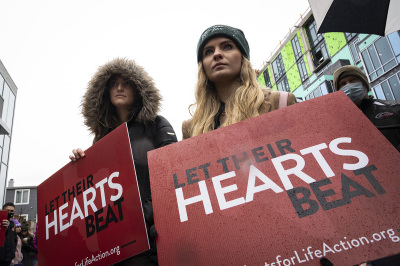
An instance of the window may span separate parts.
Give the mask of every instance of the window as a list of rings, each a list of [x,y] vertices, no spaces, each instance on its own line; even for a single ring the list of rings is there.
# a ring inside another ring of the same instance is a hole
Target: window
[[[280,79],[285,73],[284,65],[283,63],[281,54],[280,53],[272,63],[273,73],[274,71],[274,76],[276,81]]]
[[[310,43],[312,47],[316,47],[322,40],[323,42],[323,34],[317,34],[317,28],[315,20],[313,19],[314,20],[310,21],[306,27],[307,34],[309,38]]]
[[[4,79],[2,75],[0,73],[0,91],[1,97],[3,95],[3,91]]]
[[[266,69],[263,73],[264,78],[266,86],[270,88],[272,87],[271,81],[270,78],[268,71],[268,69]]]
[[[10,142],[10,138],[7,134],[4,138],[4,142],[2,158],[2,162],[7,165],[8,165],[9,154]]]
[[[313,62],[316,67],[322,63],[324,61],[329,58],[329,54],[323,37],[323,34],[317,34],[317,27],[314,19],[310,22],[306,25],[306,30],[309,40],[311,48],[311,51],[313,55]]]
[[[303,58],[300,58],[302,59],[298,60],[297,64],[299,72],[301,79],[302,83],[303,82],[308,78],[308,75],[305,63]]]
[[[287,78],[285,75],[281,80],[281,81],[277,83],[277,87],[278,91],[283,91],[290,92],[290,89]]]
[[[400,82],[399,78],[400,76],[400,72],[396,74],[398,75],[393,75],[388,79],[379,84],[373,88],[373,91],[377,99],[386,100],[400,100]]]
[[[333,92],[333,86],[332,81],[325,81],[325,82],[319,85],[318,87],[305,97],[305,100],[307,100],[321,96],[325,95],[329,93]]]
[[[372,81],[378,78],[398,64],[398,62],[395,57],[394,53],[386,37],[381,37],[376,41],[369,46],[361,53],[370,81]]]
[[[9,87],[7,83],[5,83],[4,88],[4,93],[3,97],[4,101],[2,116],[3,121],[5,122],[7,126],[11,129],[12,127],[13,118],[14,114],[15,96],[14,94]]]
[[[345,33],[346,40],[349,41],[354,38],[357,34],[358,33]]]
[[[361,61],[361,60],[359,56],[359,52],[358,47],[359,39],[357,38],[350,42],[349,45],[350,50],[354,63],[355,64],[356,64]]]
[[[300,45],[298,38],[298,36],[296,35],[292,38],[291,42],[293,49],[296,60],[298,60],[302,55],[302,53]]]
[[[15,190],[15,195],[14,204],[29,204],[29,198],[30,190],[28,189],[24,189],[20,190]]]
[[[387,37],[389,40],[394,53],[398,63],[400,63],[400,34],[399,32],[396,32],[389,34]]]
[[[28,221],[28,214],[20,214],[19,216],[23,218],[23,221]]]
[[[316,47],[312,50],[314,56],[313,59],[316,66],[320,65],[323,61],[329,58],[329,54],[327,49],[326,46],[325,42],[322,42],[321,44]]]

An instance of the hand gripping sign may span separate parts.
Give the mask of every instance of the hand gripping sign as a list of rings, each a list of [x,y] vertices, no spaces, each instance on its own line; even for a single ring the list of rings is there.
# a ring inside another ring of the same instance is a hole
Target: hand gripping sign
[[[343,92],[337,92],[275,111],[153,151],[148,153],[155,222],[158,233],[157,245],[160,264],[165,265],[320,265],[319,258],[326,257],[335,265],[353,265],[399,252],[400,238],[400,210],[398,206],[400,199],[400,155]]]
[[[38,186],[38,217],[39,257],[40,265],[73,265],[77,266],[96,265],[109,265],[149,249],[146,229],[128,134],[126,124],[123,124],[85,151],[86,156],[76,162],[70,162],[49,178]]]

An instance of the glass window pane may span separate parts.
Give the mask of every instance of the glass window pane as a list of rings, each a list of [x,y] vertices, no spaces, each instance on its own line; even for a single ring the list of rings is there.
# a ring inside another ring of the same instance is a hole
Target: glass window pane
[[[0,94],[3,95],[3,92],[4,80],[3,76],[0,74]]]
[[[384,100],[386,100],[386,97],[385,99],[384,94],[380,85],[376,85],[378,86],[374,87],[375,94],[377,99]]]
[[[383,65],[390,61],[390,60],[394,58],[394,56],[388,42],[386,38],[383,37],[381,38],[375,42],[375,46],[382,64]]]
[[[352,43],[350,46],[351,53],[355,63],[358,63],[360,60],[358,52],[356,46],[358,42],[358,38],[357,41]]]
[[[282,82],[279,82],[277,85],[277,90],[279,91],[283,91],[282,84]]]
[[[299,42],[297,35],[295,35],[292,39],[291,41],[294,53],[296,60],[298,60],[301,56],[302,54]]]
[[[379,68],[380,66],[381,68],[381,65],[375,50],[373,46],[374,45],[372,45],[367,48],[367,49],[370,55],[374,68],[375,69]]]
[[[389,40],[393,50],[396,56],[400,55],[400,36],[399,32],[396,32],[389,34],[387,37]]]
[[[329,93],[327,87],[325,83],[323,83],[323,85],[322,83],[320,87],[321,89],[322,95],[325,95]]]
[[[392,60],[388,63],[386,65],[385,64],[383,68],[385,72],[389,71],[390,69],[397,65],[396,59],[395,61],[394,59]]]
[[[9,104],[8,109],[8,113],[6,119],[6,123],[7,125],[10,129],[11,131],[13,120],[14,112],[15,96],[13,92],[11,91],[10,90]]]
[[[319,87],[315,90],[314,91],[314,97],[318,97],[321,96],[321,92]]]
[[[324,43],[321,47],[321,49],[323,56],[324,59],[328,59],[329,58],[329,54],[328,52],[325,44]]]
[[[22,195],[21,196],[21,191],[16,191],[16,196],[15,203],[21,203],[21,199]]]
[[[390,89],[387,81],[383,81],[385,82],[381,83],[382,88],[386,99],[389,100],[394,100]]]
[[[9,100],[9,96],[11,91],[6,82],[4,86],[4,91],[3,95],[4,103],[2,113],[2,120],[5,121],[6,121],[8,110]]]
[[[9,151],[10,142],[10,138],[7,134],[4,138],[4,144],[2,158],[2,162],[7,165],[8,165]]]
[[[28,203],[28,197],[29,191],[28,190],[24,190],[23,192],[23,196],[22,203]]]
[[[396,75],[394,76],[393,76],[388,80],[392,91],[394,95],[395,100],[400,100],[400,88],[399,81]]]
[[[362,56],[366,67],[369,75],[370,74],[373,72],[374,72],[374,67],[373,69],[372,63],[368,54],[368,52],[369,51],[365,50],[362,52]]]
[[[274,73],[275,80],[276,82],[278,75],[279,77],[279,72],[277,66],[276,59],[272,64],[273,71]]]
[[[370,80],[372,80],[376,79],[376,73],[374,73],[370,75]]]
[[[285,90],[288,92],[290,92],[290,89],[287,78],[285,76],[284,82],[285,86]]]

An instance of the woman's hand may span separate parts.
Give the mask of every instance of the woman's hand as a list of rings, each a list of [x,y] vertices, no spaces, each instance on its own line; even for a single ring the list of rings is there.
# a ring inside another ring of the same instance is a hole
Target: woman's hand
[[[85,155],[84,151],[80,148],[76,149],[73,149],[72,152],[74,154],[69,156],[70,160],[74,162],[81,158],[83,158]]]

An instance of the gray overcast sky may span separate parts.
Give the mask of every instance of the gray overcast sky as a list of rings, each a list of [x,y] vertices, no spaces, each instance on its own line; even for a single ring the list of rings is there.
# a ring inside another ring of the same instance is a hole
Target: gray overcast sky
[[[199,36],[207,27],[217,24],[225,24],[243,29],[250,46],[250,56],[253,67],[258,69],[289,31],[289,30],[307,9],[309,5],[307,0],[232,0],[172,1],[158,0],[153,1],[119,0],[79,0],[60,1],[54,0],[44,1],[18,0],[1,2],[0,30],[2,37],[0,44],[0,58],[18,88],[8,175],[8,179],[13,178],[16,186],[31,185],[38,185],[70,161],[68,156],[73,148],[80,147],[86,149],[91,146],[92,139],[83,123],[83,118],[80,113],[80,104],[88,82],[99,66],[116,57],[124,57],[135,60],[138,64],[143,66],[153,78],[163,97],[163,105],[161,114],[169,120],[181,141],[181,122],[189,118],[188,107],[194,100],[194,87],[197,76],[196,47]]]

